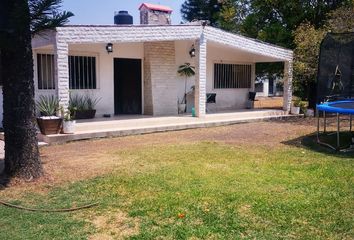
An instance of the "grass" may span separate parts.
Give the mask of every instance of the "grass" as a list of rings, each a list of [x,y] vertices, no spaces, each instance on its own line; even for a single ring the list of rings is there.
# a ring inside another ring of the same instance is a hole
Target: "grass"
[[[284,146],[274,149],[263,147],[232,146],[211,142],[200,142],[194,144],[157,146],[107,152],[105,157],[123,161],[111,173],[97,177],[60,186],[48,187],[48,193],[26,193],[14,203],[44,208],[59,208],[99,201],[99,207],[74,213],[64,214],[29,213],[0,206],[0,239],[140,239],[354,239],[354,233],[354,191],[353,156],[333,155],[312,151],[308,149]]]

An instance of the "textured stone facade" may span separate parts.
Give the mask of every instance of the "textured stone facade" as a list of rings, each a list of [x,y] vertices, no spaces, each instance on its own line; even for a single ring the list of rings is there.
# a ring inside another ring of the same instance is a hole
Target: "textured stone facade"
[[[287,60],[292,62],[293,55],[293,51],[283,48],[257,40],[245,37],[240,35],[229,33],[225,31],[211,27],[205,27],[204,31],[206,39],[223,44],[227,45],[249,52],[261,55],[272,57],[281,61]]]
[[[293,86],[292,88],[293,69],[293,61],[285,61],[284,64],[284,97],[284,101],[283,110],[287,112],[289,112],[291,107],[292,99],[292,94]]]
[[[175,46],[174,42],[148,42],[144,44],[144,59],[145,57],[144,66],[144,105],[145,114],[150,114],[155,116],[170,115],[174,115],[178,114],[177,103],[177,82],[176,80],[177,76],[175,62]]]
[[[64,107],[64,111],[68,108],[69,102],[69,76],[68,55],[69,51],[68,49],[68,45],[65,40],[62,39],[57,37],[56,40],[54,47],[55,76],[56,90],[60,105]]]
[[[142,8],[140,11],[140,24],[145,25],[170,25],[171,23],[171,14],[167,12],[162,11],[152,10],[146,8]]]
[[[196,116],[199,117],[204,117],[206,113],[206,92],[207,70],[206,68],[207,64],[207,41],[204,36],[204,34],[202,34],[199,40],[197,40],[195,44],[196,48],[196,71],[195,94],[195,108]]]

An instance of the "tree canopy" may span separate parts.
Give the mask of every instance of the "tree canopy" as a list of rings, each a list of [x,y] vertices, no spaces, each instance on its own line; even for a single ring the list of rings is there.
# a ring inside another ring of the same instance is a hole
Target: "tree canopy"
[[[61,3],[62,5],[62,0],[28,0],[30,12],[30,24],[32,35],[34,35],[46,30],[50,29],[54,29],[56,27],[61,26],[67,23],[70,17],[74,16],[74,14],[70,12],[66,11],[60,11]]]
[[[316,78],[317,66],[318,62],[319,46],[326,32],[331,31],[337,32],[354,31],[354,19],[353,0],[240,0],[197,1],[186,0],[182,7],[182,16],[186,21],[190,21],[194,19],[201,19],[210,20],[212,25],[233,32],[239,33],[246,36],[288,48],[293,49],[295,54],[294,71],[294,77],[295,93],[306,99],[314,92],[310,88],[312,88]],[[271,63],[273,64],[257,64],[257,76],[262,75],[274,76],[274,74],[280,75],[282,71],[282,64]]]

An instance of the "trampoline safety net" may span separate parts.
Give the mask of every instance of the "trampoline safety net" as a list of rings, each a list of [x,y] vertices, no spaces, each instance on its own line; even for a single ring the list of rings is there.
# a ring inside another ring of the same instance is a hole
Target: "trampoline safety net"
[[[328,33],[321,44],[319,62],[319,66],[317,80],[317,103],[328,101],[342,100],[354,97],[354,33],[344,33],[338,34],[332,33]]]

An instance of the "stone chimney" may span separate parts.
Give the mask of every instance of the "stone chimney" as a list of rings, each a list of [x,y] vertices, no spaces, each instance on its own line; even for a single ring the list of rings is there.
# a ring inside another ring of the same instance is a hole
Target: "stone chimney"
[[[171,14],[173,10],[169,7],[160,5],[146,3],[142,3],[140,7],[139,6],[140,14],[140,24],[145,25],[170,25],[171,23]]]

